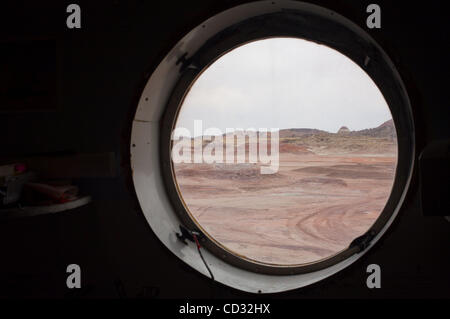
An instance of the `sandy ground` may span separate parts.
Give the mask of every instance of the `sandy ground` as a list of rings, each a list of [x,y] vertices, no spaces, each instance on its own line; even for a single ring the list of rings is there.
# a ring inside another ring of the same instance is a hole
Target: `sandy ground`
[[[183,199],[192,215],[209,235],[236,254],[265,263],[289,265],[313,262],[331,256],[348,247],[351,241],[368,230],[380,214],[391,191],[396,165],[396,153],[362,154],[341,154],[336,150],[329,152],[319,149],[304,151],[280,144],[280,166],[277,174],[261,175],[258,164],[175,164],[176,177]]]

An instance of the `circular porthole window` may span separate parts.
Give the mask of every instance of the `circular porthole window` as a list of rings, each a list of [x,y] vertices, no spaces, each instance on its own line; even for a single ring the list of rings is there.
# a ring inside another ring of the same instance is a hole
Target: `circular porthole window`
[[[387,56],[367,34],[346,19],[325,9],[299,2],[257,2],[233,8],[210,19],[189,33],[167,56],[154,72],[142,94],[133,125],[131,154],[135,187],[143,211],[152,229],[169,249],[194,268],[218,281],[241,290],[257,292],[275,292],[297,288],[325,278],[351,264],[370,248],[387,229],[400,208],[408,187],[414,162],[413,122],[408,98],[401,80]]]
[[[397,142],[394,123],[387,104],[378,88],[367,74],[349,58],[326,46],[297,38],[270,38],[247,43],[223,55],[211,64],[194,80],[179,106],[172,136],[172,176],[184,207],[183,211],[196,227],[221,249],[244,260],[270,265],[295,266],[318,262],[336,255],[348,248],[353,241],[367,232],[380,215],[390,195],[395,175],[397,156]]]

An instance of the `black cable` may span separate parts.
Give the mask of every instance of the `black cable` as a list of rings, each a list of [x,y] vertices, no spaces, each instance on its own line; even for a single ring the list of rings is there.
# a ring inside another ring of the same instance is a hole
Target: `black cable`
[[[186,238],[190,241],[195,242],[199,254],[212,279],[214,280],[214,276],[206,261],[205,260],[201,251],[201,247],[200,243],[198,239],[198,236],[200,236],[200,233],[190,230],[184,226],[183,225],[179,225],[180,231],[180,233],[176,233],[177,238],[186,245],[187,245]]]
[[[202,254],[201,250],[201,246],[199,242],[196,234],[194,233],[192,233],[193,236],[197,246],[197,249],[202,260],[210,275],[212,280],[214,280],[214,276],[208,265],[205,260]]]

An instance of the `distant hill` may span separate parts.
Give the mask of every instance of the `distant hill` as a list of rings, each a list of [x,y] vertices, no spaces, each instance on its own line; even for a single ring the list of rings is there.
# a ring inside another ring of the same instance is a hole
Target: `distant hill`
[[[350,133],[351,135],[360,136],[366,136],[382,138],[392,138],[392,139],[396,138],[396,133],[394,124],[392,119],[385,122],[379,126],[374,128],[365,129],[357,131],[351,131]]]
[[[292,128],[290,129],[283,129],[279,131],[279,137],[282,138],[286,138],[301,137],[307,135],[312,135],[324,133],[328,133],[325,131],[317,129],[303,128]]]
[[[322,130],[318,129],[306,128],[297,128],[281,129],[279,132],[279,137],[285,139],[300,138],[304,138],[314,136],[324,136],[343,135],[359,137],[364,136],[380,138],[387,138],[396,139],[396,134],[395,127],[392,119],[391,119],[374,128],[365,129],[356,131],[352,131],[344,125],[339,129],[337,133],[332,133]],[[231,133],[225,134],[225,133],[221,136],[225,137],[228,135],[233,135],[236,133]],[[195,138],[201,139],[202,135]],[[256,132],[257,136],[260,132]]]
[[[332,133],[314,129],[286,129],[280,131],[280,152],[285,153],[308,154],[306,153],[325,154],[349,153],[356,154],[389,154],[393,157],[397,152],[395,127],[393,121],[389,120],[374,128],[352,131],[348,127],[342,126],[337,133]]]
[[[396,138],[396,133],[394,124],[392,119],[383,123],[377,127],[355,131],[350,131],[346,126],[342,126],[337,133],[330,133],[319,129],[301,128],[282,129],[279,133],[280,138],[288,138],[303,137],[311,135],[326,135],[343,134],[347,134],[353,136],[365,136],[381,138],[389,138],[393,139]]]
[[[388,154],[391,156],[397,155],[397,148],[395,127],[392,120],[389,120],[376,127],[372,128],[355,131],[349,131],[351,130],[343,125],[337,133],[331,133],[323,130],[307,128],[297,128],[283,129],[279,131],[279,147],[280,153],[303,154],[303,155],[314,154],[350,154]],[[203,148],[211,143],[211,138],[203,139],[202,135],[190,140],[193,142],[190,147],[194,147],[194,140],[198,139],[202,142]],[[248,153],[251,143],[256,143],[256,141],[245,140],[245,149]],[[227,137],[235,136],[235,133],[222,134],[224,141]],[[257,136],[260,133],[255,132]]]
[[[346,134],[350,133],[350,131],[348,127],[344,126],[343,126],[338,130],[337,134]]]

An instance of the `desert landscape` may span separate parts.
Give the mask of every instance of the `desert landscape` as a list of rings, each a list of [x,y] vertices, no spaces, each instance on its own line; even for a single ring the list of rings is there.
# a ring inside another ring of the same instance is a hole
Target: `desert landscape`
[[[332,256],[348,247],[351,241],[368,230],[380,214],[390,194],[395,174],[397,159],[397,143],[393,122],[390,120],[375,128],[353,131],[343,126],[336,134],[314,129],[285,129],[279,131],[279,170],[274,174],[260,174],[260,163],[211,163],[184,163],[174,164],[174,171],[181,195],[191,215],[212,238],[236,254],[260,262],[283,265],[295,265],[313,262]]]

